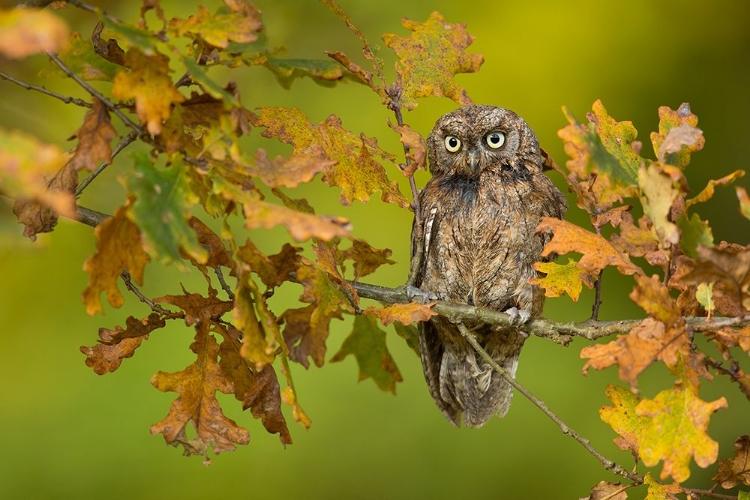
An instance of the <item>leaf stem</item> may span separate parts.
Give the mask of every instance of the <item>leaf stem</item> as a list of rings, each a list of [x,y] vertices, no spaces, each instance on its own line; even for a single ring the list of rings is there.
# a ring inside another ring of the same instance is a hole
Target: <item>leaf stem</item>
[[[125,284],[126,288],[139,298],[139,300],[150,307],[155,312],[164,316],[169,316],[174,314],[163,308],[144,295],[142,293],[132,282],[131,276],[128,270],[126,269],[120,274]]]
[[[531,402],[556,424],[561,429],[562,433],[572,438],[582,446],[602,464],[604,468],[618,475],[640,484],[643,482],[643,477],[639,475],[629,471],[620,465],[606,458],[592,446],[589,441],[581,436],[567,425],[564,421],[548,408],[544,402],[539,399],[518,382],[501,367],[482,347],[468,329],[462,322],[458,322],[457,327],[462,335],[491,367],[512,386]]]

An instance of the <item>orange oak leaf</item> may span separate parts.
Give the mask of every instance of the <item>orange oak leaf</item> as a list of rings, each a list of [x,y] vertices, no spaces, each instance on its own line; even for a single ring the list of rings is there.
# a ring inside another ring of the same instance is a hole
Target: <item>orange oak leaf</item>
[[[258,33],[263,27],[260,18],[260,11],[248,8],[248,4],[243,2],[239,2],[235,0],[227,3],[232,12],[226,13],[211,13],[204,7],[199,5],[197,14],[189,16],[186,20],[172,19],[169,23],[169,29],[175,36],[195,36],[199,37],[209,44],[215,47],[226,48],[230,42],[247,43],[255,41],[258,37]]]
[[[586,271],[579,267],[577,262],[569,258],[567,264],[563,265],[557,264],[553,262],[538,262],[534,264],[534,268],[545,276],[542,277],[532,278],[529,283],[538,285],[543,288],[547,297],[558,297],[567,293],[573,301],[577,301],[582,290],[582,285],[585,283],[588,288],[593,288],[593,283],[591,277]]]
[[[427,153],[425,140],[423,136],[414,130],[408,125],[393,125],[389,123],[389,126],[395,131],[400,134],[400,141],[404,146],[405,150],[407,150],[406,157],[410,162],[406,167],[402,169],[403,174],[408,177],[412,176],[416,170],[426,168]]]
[[[734,442],[735,452],[734,457],[726,459],[720,461],[718,471],[713,480],[721,484],[722,488],[727,489],[731,489],[741,483],[750,487],[750,436],[746,435],[742,435]]]
[[[682,482],[688,479],[690,475],[689,462],[692,457],[702,469],[716,462],[718,454],[718,443],[709,437],[706,432],[711,414],[719,409],[728,407],[724,396],[712,402],[705,402],[698,397],[697,388],[684,383],[669,390],[662,391],[653,399],[643,399],[636,408],[636,415],[650,419],[650,423],[642,430],[640,438],[640,456],[645,466],[653,467],[661,460],[664,464],[659,478],[664,479],[671,476],[676,482]]]
[[[375,319],[368,315],[359,315],[355,317],[352,332],[344,341],[339,351],[331,358],[331,362],[341,361],[349,355],[354,355],[359,367],[359,382],[368,378],[372,378],[381,390],[396,393],[396,383],[404,381],[392,357],[387,348],[385,338],[387,333],[379,328]]]
[[[143,274],[145,266],[150,260],[142,245],[140,233],[137,226],[125,216],[129,205],[125,205],[118,208],[112,217],[105,220],[95,228],[94,233],[96,240],[96,252],[84,262],[83,269],[90,275],[90,281],[83,293],[83,300],[88,314],[92,315],[103,310],[100,298],[101,292],[105,292],[110,306],[118,308],[123,305],[124,299],[117,285],[117,281],[124,270],[128,270],[134,281],[139,285],[143,285]]]
[[[261,133],[265,137],[274,137],[293,146],[293,154],[306,154],[320,157],[334,162],[323,170],[322,180],[332,186],[339,186],[342,190],[340,201],[345,205],[350,205],[355,199],[366,203],[374,192],[381,191],[381,199],[386,202],[398,204],[403,207],[409,206],[406,198],[401,194],[395,181],[390,181],[383,167],[376,157],[389,161],[394,161],[394,156],[378,147],[376,139],[367,137],[362,134],[358,135],[342,128],[342,121],[334,115],[329,116],[324,122],[313,126],[302,112],[295,108],[268,107],[261,109],[260,115],[255,118],[254,125],[267,128]]]
[[[618,435],[613,441],[622,451],[630,450],[635,458],[638,458],[640,432],[647,423],[647,419],[636,414],[635,409],[639,402],[638,397],[631,392],[624,388],[609,384],[605,390],[607,397],[613,404],[613,406],[603,406],[599,411],[601,420],[611,426]]]
[[[635,266],[627,257],[601,236],[590,232],[567,221],[545,217],[537,227],[536,232],[551,232],[555,234],[543,250],[542,256],[547,256],[553,253],[562,254],[570,252],[577,252],[583,254],[577,265],[594,278],[605,267],[611,265],[617,267],[620,272],[627,275],[642,273],[639,267]]]
[[[698,117],[691,112],[689,103],[682,103],[677,110],[673,110],[667,106],[660,107],[658,111],[659,119],[659,132],[651,132],[651,140],[654,151],[659,161],[683,169],[690,163],[691,154],[703,148],[705,141],[701,130],[697,128]]]
[[[162,130],[162,122],[170,116],[171,105],[184,101],[185,97],[177,91],[169,77],[169,58],[161,54],[147,55],[136,48],[130,48],[125,55],[125,64],[131,70],[118,72],[113,80],[112,95],[117,99],[135,99],[135,111],[140,121],[146,124],[148,132],[155,135],[160,134]]]
[[[74,135],[79,141],[70,164],[77,170],[86,169],[93,172],[99,162],[110,163],[112,152],[110,141],[118,135],[111,123],[109,112],[101,100],[94,98],[92,109],[85,115],[84,122]]]
[[[0,54],[12,59],[22,59],[30,55],[49,52],[56,53],[66,48],[69,42],[69,28],[63,19],[47,9],[27,8],[17,8],[15,9],[0,9],[0,50]]]
[[[285,243],[280,252],[271,256],[267,256],[260,251],[251,240],[247,239],[245,245],[238,248],[236,253],[238,259],[249,267],[249,270],[257,274],[266,287],[270,289],[280,285],[285,281],[291,280],[294,273],[300,264],[300,258],[299,253],[303,249]]]
[[[679,321],[681,321],[681,312],[677,307],[667,288],[661,281],[660,277],[656,274],[649,278],[644,275],[635,275],[636,285],[629,297],[643,309],[650,316],[668,326],[672,327]]]
[[[195,231],[198,243],[209,252],[205,262],[201,264],[192,257],[188,255],[185,256],[192,260],[193,265],[198,267],[202,266],[214,268],[220,266],[226,267],[234,271],[236,265],[233,259],[232,254],[226,247],[222,240],[218,235],[199,219],[195,217],[191,217],[188,221],[188,225]]]
[[[292,439],[284,417],[281,411],[281,397],[279,383],[272,365],[267,365],[261,370],[256,372],[251,369],[246,359],[240,355],[240,344],[239,339],[242,334],[230,325],[219,329],[224,338],[219,351],[220,359],[219,363],[225,376],[233,382],[235,398],[243,403],[243,409],[250,409],[255,418],[259,418],[268,432],[273,434],[278,433],[282,444],[292,444]]]
[[[633,257],[640,257],[658,252],[659,250],[659,242],[652,228],[651,221],[646,217],[640,218],[636,227],[632,215],[624,213],[619,224],[619,234],[613,234],[610,238],[612,245],[617,249]]]
[[[158,372],[152,377],[151,382],[155,388],[163,392],[176,392],[180,395],[173,402],[169,412],[165,418],[151,426],[151,434],[162,434],[166,442],[174,446],[182,445],[185,455],[206,455],[210,446],[216,454],[236,449],[235,444],[248,444],[250,435],[247,430],[239,426],[222,412],[216,393],[234,394],[234,384],[224,373],[217,359],[220,351],[219,345],[208,331],[209,323],[199,323],[197,327],[197,335],[190,349],[197,355],[196,361],[185,369],[174,373]],[[188,435],[188,426],[195,428],[195,435],[192,439]]]
[[[462,105],[473,104],[465,90],[454,81],[455,74],[477,72],[484,60],[483,56],[476,54],[470,54],[464,51],[474,41],[474,37],[468,34],[464,24],[448,24],[439,12],[432,12],[426,21],[422,23],[404,18],[401,24],[412,33],[408,37],[403,37],[388,33],[383,38],[384,43],[394,51],[398,59],[396,68],[403,86],[402,92],[403,106],[410,111],[417,106],[417,98],[432,96],[445,96]]]
[[[581,358],[588,359],[582,370],[585,376],[589,368],[601,370],[615,364],[618,364],[618,374],[620,379],[630,384],[631,388],[637,388],[637,378],[648,366],[656,360],[667,341],[664,324],[651,318],[646,318],[637,326],[626,335],[621,335],[611,342],[584,347],[580,354]]]
[[[79,349],[86,357],[85,364],[99,375],[115,371],[121,364],[123,359],[131,357],[144,340],[147,340],[151,332],[166,325],[165,320],[155,312],[141,320],[131,316],[126,319],[126,329],[118,326],[113,330],[104,328],[99,329],[100,343],[90,347],[83,346]]]
[[[382,324],[386,326],[396,322],[406,325],[418,322],[426,321],[430,318],[438,314],[431,309],[434,304],[421,304],[412,302],[405,304],[394,304],[382,307],[370,306],[364,310],[364,314],[376,316],[380,320]]]

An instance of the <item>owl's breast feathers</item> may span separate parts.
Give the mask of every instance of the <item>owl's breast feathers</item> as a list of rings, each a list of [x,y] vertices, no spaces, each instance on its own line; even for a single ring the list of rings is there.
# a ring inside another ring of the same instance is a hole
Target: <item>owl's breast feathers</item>
[[[422,289],[436,293],[443,300],[477,305],[500,310],[510,307],[529,308],[531,288],[527,282],[534,274],[533,263],[537,261],[546,241],[545,236],[533,234],[542,216],[561,217],[565,207],[563,197],[543,173],[525,173],[510,180],[491,172],[472,178],[457,176],[433,177],[421,193],[422,220],[424,225],[424,257],[418,284]]]

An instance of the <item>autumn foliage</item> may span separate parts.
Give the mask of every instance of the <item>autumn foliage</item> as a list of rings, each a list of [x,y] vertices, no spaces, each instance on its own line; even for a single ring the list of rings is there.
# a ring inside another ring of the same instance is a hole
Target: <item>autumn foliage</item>
[[[414,324],[439,313],[439,305],[418,303],[370,290],[384,305],[361,304],[361,280],[391,261],[391,250],[373,248],[344,217],[321,215],[294,190],[316,178],[339,189],[339,203],[367,202],[374,196],[408,211],[414,193],[402,194],[394,176],[408,176],[425,166],[425,139],[404,122],[403,114],[428,96],[443,96],[463,105],[473,102],[453,76],[479,71],[484,57],[467,51],[473,40],[462,24],[449,23],[436,11],[424,21],[403,19],[404,34],[384,34],[381,42],[397,56],[393,73],[385,67],[374,46],[333,0],[323,1],[362,42],[364,59],[333,51],[323,60],[284,59],[267,40],[261,12],[246,0],[227,0],[216,10],[202,7],[185,19],[167,16],[156,1],[146,0],[138,23],[126,23],[97,10],[92,15],[92,33],[73,33],[53,9],[80,7],[80,2],[55,2],[51,8],[0,10],[0,54],[18,59],[41,53],[51,58],[47,78],[72,78],[90,94],[90,100],[73,103],[85,107],[71,152],[20,131],[0,130],[0,193],[15,200],[13,210],[29,238],[54,229],[60,215],[95,225],[96,247],[83,265],[90,278],[82,297],[88,315],[123,306],[125,287],[150,307],[143,318],[129,317],[123,326],[100,329],[95,344],[81,347],[87,365],[100,375],[114,371],[170,322],[181,322],[190,333],[195,361],[177,373],[156,372],[151,381],[156,390],[177,394],[164,418],[150,429],[189,456],[219,453],[249,443],[250,431],[225,415],[216,394],[230,394],[286,446],[293,436],[281,407],[287,404],[296,423],[311,426],[292,381],[295,368],[355,358],[361,379],[371,378],[381,390],[395,392],[402,376],[385,342],[388,324],[414,349]],[[741,169],[712,181],[696,192],[688,187],[688,165],[707,142],[689,105],[658,108],[659,125],[647,147],[637,141],[633,123],[614,120],[598,100],[582,120],[564,108],[568,124],[558,132],[569,157],[563,166],[548,162],[565,180],[578,208],[590,216],[589,227],[545,218],[536,230],[554,234],[543,254],[563,255],[557,262],[537,263],[538,283],[549,297],[579,298],[583,287],[598,288],[604,268],[633,278],[631,300],[643,310],[643,318],[606,337],[595,334],[602,323],[595,317],[577,330],[581,336],[605,340],[582,347],[583,371],[616,369],[622,385],[603,388],[612,404],[601,408],[600,418],[615,430],[615,444],[647,468],[660,465],[657,481],[650,473],[626,475],[632,484],[646,483],[650,499],[691,492],[683,486],[694,463],[703,468],[717,464],[716,487],[750,486],[750,437],[739,434],[733,450],[724,450],[707,432],[712,414],[727,410],[727,399],[702,400],[699,388],[715,376],[727,377],[750,400],[750,375],[740,367],[750,352],[750,248],[714,239],[709,222],[699,218],[700,205],[744,174]],[[377,139],[349,129],[335,114],[316,124],[297,109],[245,106],[235,84],[215,81],[212,67],[262,66],[273,72],[282,86],[289,87],[296,78],[309,77],[332,85],[344,78],[362,83],[383,103],[383,116],[404,145],[404,152],[389,152],[380,147]],[[112,215],[92,213],[76,205],[76,198],[104,168],[119,168],[128,196]],[[175,284],[173,294],[149,299],[139,293],[147,264],[196,268],[206,279],[205,291],[186,290]],[[285,228],[290,238],[276,253],[265,254],[252,239],[238,241],[231,230],[235,223],[249,229]],[[648,399],[638,391],[639,376],[656,363],[667,367],[675,382]],[[242,151],[238,140],[250,132],[291,145],[289,156],[270,158],[264,149]],[[331,357],[328,342],[330,323],[346,315],[354,315],[352,332]],[[267,300],[278,290],[298,295],[302,307],[274,311]],[[627,486],[603,481],[594,487],[589,498],[625,498]],[[150,150],[114,164],[116,154],[138,141]],[[750,200],[743,188],[736,188],[739,211],[750,220]],[[108,82],[107,92],[94,90],[91,81]],[[722,358],[716,360],[702,345],[710,345]]]

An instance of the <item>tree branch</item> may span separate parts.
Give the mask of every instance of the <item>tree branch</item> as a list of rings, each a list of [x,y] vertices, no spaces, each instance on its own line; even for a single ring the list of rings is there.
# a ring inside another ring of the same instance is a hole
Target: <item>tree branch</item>
[[[639,484],[643,483],[643,477],[639,475],[629,471],[620,465],[608,459],[591,446],[588,440],[583,438],[566,424],[553,412],[548,408],[544,402],[537,398],[529,391],[511,376],[484,350],[475,338],[462,322],[457,322],[457,327],[462,335],[491,367],[512,386],[529,400],[557,425],[561,429],[562,433],[571,437],[587,450],[591,454],[603,465],[605,469]]]
[[[103,162],[84,179],[77,187],[75,191],[75,196],[78,197],[85,189],[98,175],[102,173],[105,168],[111,164],[111,160],[126,147],[138,138],[138,131],[132,131],[120,141],[112,151],[110,158],[110,162]]]
[[[92,104],[81,99],[63,95],[53,91],[49,90],[43,86],[37,86],[17,79],[1,71],[0,72],[0,79],[3,79],[15,84],[27,90],[33,90],[60,100],[67,104],[72,104],[83,107],[91,108]]]

